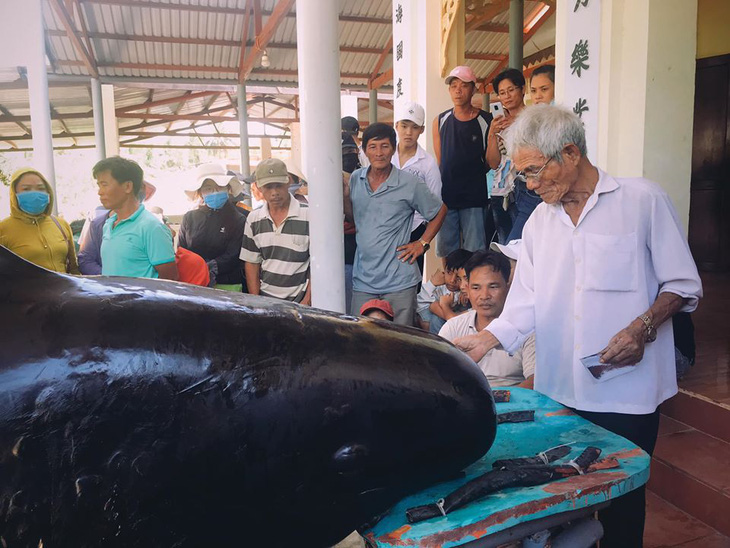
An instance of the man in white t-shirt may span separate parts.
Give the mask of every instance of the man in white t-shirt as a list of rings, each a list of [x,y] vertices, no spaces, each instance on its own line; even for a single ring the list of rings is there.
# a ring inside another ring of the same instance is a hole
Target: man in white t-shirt
[[[493,251],[480,250],[475,253],[465,266],[467,281],[467,292],[473,309],[447,321],[438,334],[451,342],[458,338],[479,333],[501,314],[506,300],[510,267],[508,259],[500,253]],[[528,336],[520,348],[511,355],[503,349],[495,348],[486,353],[477,363],[487,378],[491,386],[520,386],[532,388],[535,363],[535,347],[534,336]]]
[[[425,113],[422,106],[414,102],[405,102],[397,108],[395,115],[395,127],[398,138],[396,151],[391,160],[394,166],[415,175],[427,185],[432,194],[440,198],[442,185],[440,171],[435,158],[419,145],[418,139],[425,129]],[[419,213],[415,211],[411,229],[411,242],[418,241],[425,231],[428,222]],[[423,273],[423,255],[417,260],[421,273]]]

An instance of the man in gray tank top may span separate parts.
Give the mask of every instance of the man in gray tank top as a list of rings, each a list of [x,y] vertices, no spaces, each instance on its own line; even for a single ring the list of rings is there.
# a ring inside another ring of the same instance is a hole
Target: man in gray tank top
[[[434,151],[439,164],[442,180],[442,199],[448,210],[446,219],[437,239],[437,255],[442,258],[458,248],[474,251],[486,248],[485,220],[488,203],[486,175],[490,168],[486,160],[487,135],[492,116],[488,113],[472,106],[471,102],[476,89],[476,77],[471,67],[459,66],[452,70],[446,80],[454,107],[440,114],[433,122]]]

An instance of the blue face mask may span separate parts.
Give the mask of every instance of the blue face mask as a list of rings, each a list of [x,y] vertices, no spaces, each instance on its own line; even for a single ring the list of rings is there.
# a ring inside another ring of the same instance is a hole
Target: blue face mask
[[[50,200],[48,193],[39,191],[29,191],[17,194],[18,203],[21,210],[31,215],[37,215],[42,213],[48,205]]]
[[[223,207],[223,205],[227,202],[228,198],[228,191],[223,191],[221,192],[217,192],[205,195],[203,198],[206,205],[213,210],[217,210]]]

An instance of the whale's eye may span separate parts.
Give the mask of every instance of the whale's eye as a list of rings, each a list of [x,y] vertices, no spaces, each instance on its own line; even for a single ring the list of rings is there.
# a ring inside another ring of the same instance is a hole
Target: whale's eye
[[[370,451],[366,445],[358,443],[352,443],[341,446],[333,455],[333,460],[337,471],[343,473],[354,472],[364,467],[365,463],[369,457]]]

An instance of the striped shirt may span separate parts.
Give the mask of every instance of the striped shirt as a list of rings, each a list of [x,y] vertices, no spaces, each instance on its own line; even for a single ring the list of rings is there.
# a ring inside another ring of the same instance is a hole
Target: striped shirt
[[[260,295],[268,296],[301,303],[305,295],[309,281],[309,238],[308,207],[291,198],[287,216],[279,226],[275,226],[266,204],[250,213],[247,218],[242,243],[240,259],[250,263],[261,264],[261,280]]]

